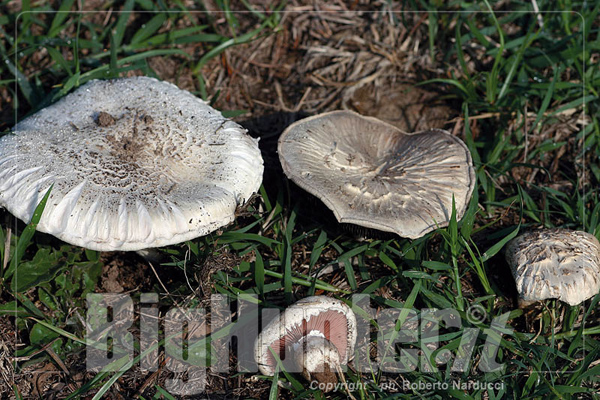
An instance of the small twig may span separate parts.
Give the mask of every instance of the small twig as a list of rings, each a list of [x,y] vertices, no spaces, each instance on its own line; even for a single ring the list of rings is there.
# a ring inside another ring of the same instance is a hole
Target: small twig
[[[341,369],[341,367],[340,365],[336,365],[336,369],[339,376],[343,383],[346,390],[347,395],[353,400],[357,400],[356,399],[352,394],[348,387],[348,385],[346,381],[344,373]]]
[[[288,107],[285,103],[283,99],[282,89],[280,83],[277,81],[275,81],[275,90],[277,94],[279,103],[282,110],[286,112],[293,112],[293,110]]]
[[[276,211],[276,208],[274,207],[267,217],[263,223],[261,228],[260,228],[259,233],[260,235],[264,234],[262,233],[267,230],[273,218]]]
[[[280,107],[276,105],[261,101],[256,99],[252,99],[253,102],[261,106],[271,109],[276,110],[280,110]]]
[[[527,116],[527,103],[525,103],[524,122],[524,153],[523,162],[527,162],[528,148],[528,137]]]
[[[178,303],[173,297],[160,278],[152,263],[150,262],[148,262],[148,264],[151,268],[155,275],[161,286],[165,292],[173,301],[177,306],[178,304]]]
[[[106,14],[106,16],[102,24],[103,27],[105,27],[108,23],[113,12],[113,8],[111,7]]]
[[[541,30],[544,26],[542,15],[541,14],[536,0],[532,0],[532,5],[535,13],[537,17],[538,24]]]
[[[543,319],[541,318],[539,318],[539,328],[536,334],[529,342],[529,344],[533,344],[541,334],[543,329]],[[549,311],[546,305],[544,303],[543,306],[548,311]],[[551,314],[551,319],[553,319],[552,315]]]
[[[163,366],[164,366],[166,361],[163,360],[160,364],[157,370],[152,373],[144,382],[133,397],[136,398],[140,398],[146,389],[156,380],[158,376],[162,371]]]
[[[486,119],[490,118],[499,117],[507,113],[493,112],[488,113],[484,113],[476,116],[469,116],[469,120],[473,120]],[[559,113],[554,113],[550,111],[546,111],[542,116],[558,115],[563,116],[570,116],[578,110],[576,108],[572,108],[564,110]],[[463,120],[466,118],[458,116],[446,122],[451,123],[455,122],[459,120]],[[536,114],[532,112],[527,112],[529,113],[525,116],[535,118]],[[514,111],[510,113],[511,118],[517,114]]]
[[[77,309],[75,309],[73,313],[80,322],[85,328],[87,332],[91,332],[92,330],[92,328],[87,322],[81,315]]]
[[[39,354],[44,352],[53,345],[56,341],[60,339],[61,338],[57,338],[48,343],[38,350],[34,351],[32,354],[25,356],[16,356],[11,359],[14,362],[24,361],[28,361],[33,358]]]
[[[310,87],[308,87],[301,98],[297,104],[294,108],[293,111],[296,112],[300,111],[301,108],[303,104],[308,97],[308,96],[310,93],[312,88]]]
[[[452,133],[454,136],[458,136],[463,124],[461,120],[457,120],[453,128]]]
[[[60,368],[65,374],[67,380],[72,381],[66,385],[72,392],[78,389],[79,388],[75,385],[70,373],[66,366],[57,354],[53,351],[52,347],[45,347],[46,352]]]
[[[184,256],[184,265],[183,263],[184,271],[184,275],[187,284],[192,293],[196,293],[196,290],[194,290],[189,280],[187,272],[187,262],[189,258],[189,256],[190,252],[189,245]]]
[[[12,233],[12,230],[9,226],[7,229],[7,235],[5,241],[5,248],[3,264],[3,271],[5,271],[7,266],[8,266],[10,255],[10,245]]]

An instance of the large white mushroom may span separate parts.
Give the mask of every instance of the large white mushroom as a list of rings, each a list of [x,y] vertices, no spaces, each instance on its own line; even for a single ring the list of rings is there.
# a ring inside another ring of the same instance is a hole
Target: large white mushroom
[[[59,101],[17,124],[13,133],[0,139],[0,204],[21,220],[29,222],[36,206],[52,184],[52,191],[37,229],[55,236],[69,243],[96,250],[136,250],[173,244],[204,235],[233,221],[236,208],[249,199],[262,182],[263,163],[256,140],[249,137],[244,129],[190,93],[168,83],[144,76],[104,81],[91,81]]]
[[[536,301],[555,298],[574,306],[594,296],[600,292],[600,243],[596,237],[586,232],[563,229],[543,229],[522,234],[507,244],[505,255],[515,281],[522,305],[526,305]]]
[[[454,195],[458,220],[463,217],[475,185],[475,175],[469,150],[461,140],[445,131],[437,129],[408,134],[389,124],[371,117],[365,117],[350,111],[334,111],[300,120],[287,128],[280,137],[278,149],[280,160],[285,174],[298,185],[320,199],[332,210],[339,222],[354,224],[386,232],[394,232],[403,237],[418,238],[435,229],[448,225],[452,212],[452,199]]]
[[[345,365],[353,358],[357,332],[356,318],[352,310],[342,301],[324,296],[312,296],[301,300],[286,309],[282,315],[269,323],[260,334],[255,343],[255,359],[261,372],[266,375],[273,376],[278,364],[273,352],[283,361],[283,365],[293,372],[300,372],[309,381],[313,380],[325,384],[325,388],[331,389],[336,381],[336,373],[341,371],[341,366]]]

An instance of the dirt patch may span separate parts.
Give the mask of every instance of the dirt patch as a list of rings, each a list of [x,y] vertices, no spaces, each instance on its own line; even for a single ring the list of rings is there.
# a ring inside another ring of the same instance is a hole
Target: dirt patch
[[[351,109],[361,114],[375,117],[391,124],[406,132],[415,132],[435,128],[444,128],[457,113],[440,99],[439,93],[429,92],[409,84],[395,83],[390,82],[390,85],[384,84],[379,85],[371,83],[345,92],[343,104],[345,108]]]
[[[139,291],[152,288],[153,279],[153,275],[148,264],[144,263],[137,255],[125,253],[103,253],[100,260],[103,264],[102,276],[98,285],[99,292],[112,293],[121,293],[135,291]]]
[[[380,117],[408,131],[431,127],[441,127],[455,115],[440,98],[440,93],[430,93],[424,88],[414,88],[416,83],[442,73],[438,60],[427,57],[425,49],[421,49],[423,31],[416,25],[410,30],[411,24],[417,24],[422,15],[410,14],[405,24],[390,23],[385,13],[372,13],[338,4],[317,10],[298,4],[290,4],[282,14],[282,29],[276,34],[252,43],[232,48],[219,59],[214,59],[204,69],[207,88],[212,92],[221,91],[215,106],[222,109],[244,109],[249,111],[245,118],[280,112],[313,114],[338,109],[353,109],[367,115]],[[403,100],[399,106],[390,106],[397,99]],[[389,7],[382,3],[383,10]]]
[[[135,173],[137,170],[136,166],[142,156],[142,150],[146,145],[145,141],[154,134],[150,126],[153,124],[154,120],[150,115],[136,111],[131,115],[126,115],[117,121],[114,117],[105,112],[100,112],[96,120],[97,125],[101,127],[109,127],[114,125],[118,122],[117,126],[113,128],[114,134],[108,134],[104,137],[111,147],[111,156],[121,160],[123,168],[132,168]],[[148,136],[138,134],[142,129]],[[154,152],[158,157],[161,153],[156,149]],[[110,129],[106,131],[112,133]]]
[[[113,125],[114,125],[115,121],[114,117],[108,113],[101,111],[98,115],[96,119],[97,126],[106,127]]]

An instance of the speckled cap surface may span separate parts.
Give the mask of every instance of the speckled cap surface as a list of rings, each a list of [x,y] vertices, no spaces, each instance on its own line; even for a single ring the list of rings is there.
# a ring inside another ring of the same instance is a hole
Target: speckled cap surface
[[[553,298],[559,299],[571,305],[577,305],[600,292],[600,244],[597,238],[589,233],[564,229],[543,229],[522,234],[508,243],[505,252],[505,256],[515,280],[518,292],[522,299],[526,301],[537,301]]]
[[[0,139],[0,204],[21,220],[29,222],[35,208],[51,185],[54,186],[37,229],[73,244],[100,251],[132,250],[169,245],[204,235],[233,221],[236,207],[249,199],[262,183],[263,163],[256,139],[252,139],[241,126],[223,117],[221,113],[190,93],[169,83],[146,77],[91,81],[57,102],[17,124],[13,133]]]
[[[365,117],[350,111],[335,111],[303,119],[289,126],[280,137],[278,149],[280,160],[285,174],[298,185],[323,201],[334,213],[339,222],[354,224],[383,231],[394,232],[401,236],[416,239],[437,228],[447,226],[452,213],[452,196],[454,195],[458,220],[463,217],[475,185],[475,175],[469,150],[461,140],[445,131],[437,129],[408,134],[391,125],[372,117]]]

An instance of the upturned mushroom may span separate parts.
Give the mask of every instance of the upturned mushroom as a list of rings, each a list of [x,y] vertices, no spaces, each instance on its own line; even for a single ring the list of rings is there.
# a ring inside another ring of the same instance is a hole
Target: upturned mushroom
[[[299,301],[286,309],[284,313],[269,323],[260,334],[255,343],[255,359],[261,372],[266,375],[273,376],[278,364],[273,352],[281,359],[284,366],[290,371],[300,372],[309,381],[317,381],[326,389],[331,389],[337,381],[336,373],[341,373],[341,367],[353,358],[354,348],[357,334],[356,319],[351,309],[342,301],[324,296],[312,296]]]
[[[396,233],[401,236],[414,239],[438,228],[448,225],[452,212],[452,199],[454,195],[457,218],[463,217],[475,185],[475,175],[469,150],[461,140],[445,131],[437,129],[408,134],[391,125],[371,117],[365,117],[350,111],[335,111],[303,119],[289,126],[280,137],[278,147],[279,156],[285,174],[299,186],[320,199],[332,210],[339,222],[353,224],[377,230]]]
[[[204,235],[232,222],[237,207],[243,204],[258,190],[262,180],[263,164],[257,141],[248,136],[244,129],[190,93],[168,83],[145,76],[104,81],[98,80],[91,81],[59,101],[18,123],[11,134],[0,139],[0,204],[21,220],[29,222],[36,206],[52,184],[52,191],[37,229],[79,246],[101,251],[134,250],[170,245]]]
[[[508,243],[505,252],[505,256],[515,280],[521,306],[525,306],[537,301],[548,299],[558,299],[574,306],[594,296],[600,292],[600,243],[594,235],[585,232],[562,229],[543,229],[522,234]]]

